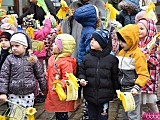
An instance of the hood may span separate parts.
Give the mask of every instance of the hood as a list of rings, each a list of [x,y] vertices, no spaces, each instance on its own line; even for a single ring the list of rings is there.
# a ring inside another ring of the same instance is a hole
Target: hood
[[[129,9],[133,11],[139,11],[140,10],[139,1],[140,0],[124,0],[122,1],[118,4],[119,11],[120,10],[124,10]]]
[[[97,16],[96,8],[91,4],[86,4],[88,5],[85,5],[81,7],[80,7],[77,9],[75,11],[73,15],[74,19],[78,22],[84,27],[87,26],[91,26],[95,28],[96,28]]]
[[[129,24],[125,26],[119,30],[118,31],[124,39],[125,40],[127,45],[129,49],[128,51],[130,51],[134,50],[138,47],[139,33],[139,29],[137,25],[133,24]]]
[[[68,34],[60,34],[56,36],[59,37],[62,41],[63,47],[63,51],[55,57],[58,57],[56,58],[63,57],[71,56],[74,51],[76,43],[75,44],[75,39],[73,38],[74,37]]]
[[[139,21],[137,23],[141,21],[142,20],[146,20],[148,25],[146,26],[148,26],[148,30],[146,31],[148,31],[148,35],[146,36],[144,40],[140,40],[139,43],[139,47],[141,48],[147,45],[157,33],[157,28],[156,24],[153,20],[145,18],[141,18],[143,19],[139,19]]]

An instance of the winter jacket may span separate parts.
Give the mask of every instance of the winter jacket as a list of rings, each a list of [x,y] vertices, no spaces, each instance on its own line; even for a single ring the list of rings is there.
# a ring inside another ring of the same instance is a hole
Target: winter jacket
[[[135,18],[136,14],[140,11],[139,2],[139,0],[124,0],[120,2],[118,6],[120,10],[120,14],[116,16],[116,20],[120,22],[122,25],[123,26],[127,25],[128,24],[134,24],[135,22]],[[131,13],[129,14],[127,11],[127,9],[129,9]]]
[[[139,87],[144,87],[147,82],[149,78],[149,74],[147,66],[146,58],[145,56],[138,47],[139,31],[139,29],[137,25],[135,25],[129,24],[118,31],[119,33],[123,38],[125,40],[129,50],[125,51],[123,49],[119,52],[117,58],[118,56],[119,62],[119,81],[122,86],[133,86],[138,90],[141,88]]]
[[[33,14],[34,14],[34,18],[35,20],[39,20],[40,21],[40,25],[43,25],[43,23],[42,23],[45,18],[44,17],[46,14],[42,8],[43,7],[40,7],[34,3],[31,3],[30,6],[29,10],[19,17],[17,18],[19,26],[20,24],[21,26],[23,18],[28,15]],[[44,0],[46,4],[46,6],[47,6],[49,11],[51,14],[52,15],[56,18],[57,18],[56,15],[56,9],[54,9],[53,3],[49,0]]]
[[[86,100],[87,101],[91,102],[97,105],[98,104],[102,104],[112,100],[116,92],[116,89],[119,89],[118,78],[118,59],[114,56],[109,53],[105,48],[103,51],[100,51],[90,50],[90,53],[85,56],[82,61],[79,68],[78,77],[80,79],[84,79],[87,81],[88,81],[86,86],[83,87],[83,95]],[[110,50],[111,52],[111,49]]]
[[[7,94],[24,95],[34,93],[36,89],[36,83],[37,85],[35,78],[38,80],[40,87],[41,90],[44,91],[46,90],[46,81],[44,77],[44,72],[43,74],[42,68],[39,62],[29,62],[28,60],[29,56],[27,55],[26,55],[23,57],[19,57],[12,54],[8,56],[7,57],[4,63],[3,64],[1,71],[0,80],[0,93]]]
[[[66,19],[62,21],[62,29],[63,33],[67,33],[72,35],[75,38],[76,42],[76,47],[74,52],[72,56],[76,58],[78,58],[78,51],[80,40],[81,33],[82,29],[82,25],[76,21],[73,17],[67,17]],[[105,16],[106,11],[104,7],[104,2],[101,0],[89,0],[88,2],[84,3],[81,2],[81,0],[77,0],[79,1],[72,2],[70,5],[70,9],[74,9],[75,10],[80,7],[84,5],[89,3],[95,5],[98,9],[100,14],[100,18],[102,19],[106,17]]]
[[[88,5],[85,5],[77,9],[76,10],[73,15],[74,19],[78,22],[83,26],[81,33],[80,44],[79,42],[78,57],[78,64],[80,64],[83,58],[86,54],[88,54],[90,47],[91,36],[92,34],[96,29],[97,15],[95,7],[91,4],[86,4]]]
[[[46,36],[50,33],[51,29],[51,23],[50,19],[45,19],[45,21],[43,22],[45,22],[43,27],[41,28],[43,29],[35,30],[34,33],[34,39],[36,40],[43,41],[43,38],[44,40]],[[46,52],[45,45],[41,51],[34,51],[33,54],[35,54],[38,58],[42,66],[45,66],[43,64],[43,60],[44,60],[46,56]]]
[[[68,79],[66,76],[66,72],[69,73],[74,73],[75,75],[76,69],[76,60],[75,58],[71,58],[71,54],[73,53],[75,46],[75,42],[74,38],[70,35],[66,34],[60,34],[56,37],[60,37],[60,39],[62,40],[63,48],[63,52],[57,55],[53,55],[49,58],[48,63],[48,68],[46,72],[47,86],[48,90],[47,97],[45,101],[45,110],[53,112],[67,112],[74,111],[74,101],[68,101],[62,100],[61,102],[55,90],[53,90],[53,83],[56,79],[57,74],[58,75],[61,82],[62,86],[65,92],[66,90],[66,85],[65,80],[69,80]]]
[[[46,19],[44,20],[44,24],[42,28],[43,29],[35,30],[34,33],[34,39],[36,40],[40,40],[41,41],[48,35],[51,30],[51,20],[50,19]]]
[[[145,54],[148,66],[148,69],[150,74],[150,78],[149,78],[147,83],[144,88],[143,86],[142,92],[145,93],[150,93],[157,94],[158,92],[158,85],[159,75],[160,65],[159,67],[160,63],[160,50],[158,49],[159,43],[159,38],[157,38],[156,42],[154,44],[152,49],[151,50],[151,51],[147,48],[146,47],[153,38],[157,33],[157,29],[156,24],[153,20],[147,19],[146,19],[148,23],[148,34],[145,38],[144,40],[139,40],[139,48],[141,48],[142,52]]]

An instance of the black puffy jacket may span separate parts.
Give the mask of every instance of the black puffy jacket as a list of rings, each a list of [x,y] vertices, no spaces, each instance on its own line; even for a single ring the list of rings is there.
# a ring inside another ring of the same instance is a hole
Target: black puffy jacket
[[[84,79],[89,82],[87,84],[87,85],[83,87],[83,94],[85,99],[95,104],[101,104],[109,101],[112,100],[116,92],[116,91],[114,90],[119,89],[118,78],[118,59],[114,56],[110,54],[109,53],[108,55],[106,50],[101,51],[97,51],[91,50],[90,53],[85,56],[79,68],[79,77],[80,79]]]

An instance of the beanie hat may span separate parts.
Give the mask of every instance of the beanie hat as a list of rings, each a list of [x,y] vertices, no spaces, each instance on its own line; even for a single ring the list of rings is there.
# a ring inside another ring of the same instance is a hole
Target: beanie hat
[[[102,49],[106,48],[107,44],[109,40],[109,31],[107,30],[97,30],[92,33],[92,38],[96,38],[95,39],[99,44],[102,48]]]
[[[9,41],[11,37],[11,34],[8,32],[5,31],[1,33],[0,38],[5,38]]]
[[[21,33],[17,33],[13,35],[12,36],[10,40],[10,42],[16,42],[21,44],[27,47],[28,47],[28,43],[27,36]]]
[[[138,12],[135,17],[135,23],[137,23],[140,19],[144,18],[144,16],[146,13],[146,11],[140,11],[142,12]]]
[[[17,31],[17,29],[13,24],[7,23],[5,23],[1,25],[1,30],[11,30],[15,32]]]
[[[137,22],[138,23],[136,24],[141,23],[148,29],[148,23],[147,19],[141,18],[143,19],[141,19]]]
[[[57,36],[55,39],[55,42],[61,53],[63,50],[63,46],[61,38]]]

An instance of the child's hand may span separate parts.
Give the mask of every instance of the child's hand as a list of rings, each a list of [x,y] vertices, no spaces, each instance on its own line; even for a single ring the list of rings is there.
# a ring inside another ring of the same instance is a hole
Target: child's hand
[[[138,94],[138,93],[137,89],[133,88],[131,90],[132,95],[134,96]]]
[[[86,86],[86,85],[88,81],[87,81],[83,79],[82,80],[81,78],[80,83],[82,86]]]
[[[7,95],[3,94],[0,95],[0,100],[5,101],[7,101]]]

